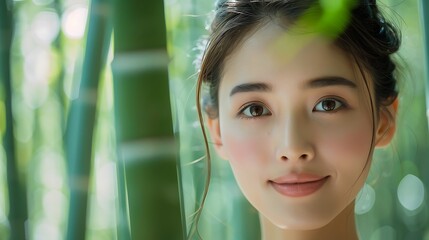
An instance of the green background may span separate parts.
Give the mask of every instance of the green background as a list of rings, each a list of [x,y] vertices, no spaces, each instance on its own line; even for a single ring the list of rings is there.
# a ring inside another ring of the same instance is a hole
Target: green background
[[[156,35],[143,32],[139,21],[158,21],[147,12],[139,11],[135,1],[106,2],[92,15],[102,13],[112,4],[137,11],[122,10],[130,16],[146,15],[147,19],[124,23],[130,29],[119,33],[125,38],[116,38],[110,41],[109,32],[98,40],[100,45],[107,43],[106,47],[98,51],[98,60],[104,60],[106,64],[100,63],[99,82],[94,88],[99,92],[95,96],[87,95],[87,101],[95,103],[93,131],[77,136],[79,144],[90,135],[90,156],[85,158],[89,173],[87,180],[88,203],[85,226],[71,226],[89,239],[127,239],[126,229],[131,225],[134,236],[140,236],[137,229],[144,229],[144,219],[126,212],[127,206],[136,209],[154,208],[147,214],[154,219],[160,215],[163,205],[137,190],[157,187],[150,174],[159,171],[153,178],[162,175],[179,176],[179,186],[170,183],[158,186],[163,196],[175,203],[170,216],[177,216],[178,200],[177,186],[181,189],[180,202],[182,209],[181,223],[187,230],[191,226],[194,214],[199,205],[205,182],[207,168],[203,157],[205,152],[195,106],[196,68],[195,62],[204,43],[199,40],[207,33],[206,27],[213,13],[214,1],[204,0],[164,0],[165,23],[158,25],[166,27],[167,45],[170,62],[168,71],[169,83],[162,85],[170,91],[170,100],[164,97],[165,104],[170,105],[174,124],[135,122],[132,113],[139,110],[141,116],[159,114],[149,107],[159,100],[159,95],[150,90],[156,84],[148,81],[126,88],[118,96],[114,65],[116,40],[133,46],[132,39],[151,39]],[[73,102],[83,89],[80,83],[85,73],[85,56],[97,54],[94,47],[87,38],[101,29],[90,30],[87,20],[91,2],[84,0],[24,0],[20,1],[6,1],[13,9],[14,36],[11,49],[12,95],[17,173],[26,192],[27,220],[26,225],[29,239],[65,239],[70,216],[69,207],[72,194],[69,179],[71,169],[66,152],[68,132],[76,132],[78,127],[69,127],[67,123]],[[364,189],[358,197],[356,210],[359,233],[362,239],[420,239],[429,240],[429,204],[427,191],[429,187],[429,154],[427,108],[425,102],[425,76],[423,27],[421,21],[421,8],[418,0],[385,0],[379,1],[381,10],[402,30],[403,43],[399,54],[395,56],[400,65],[400,101],[397,133],[392,144],[386,150],[376,150],[370,175]],[[199,228],[203,239],[259,239],[257,212],[250,206],[239,191],[227,162],[216,158],[213,150],[212,175],[208,198],[201,217]],[[151,171],[139,165],[123,166],[118,158],[118,127],[115,123],[115,106],[122,97],[125,114],[121,118],[132,127],[125,129],[129,135],[145,132],[152,132],[155,126],[175,134],[180,143],[177,156],[178,168],[172,165],[166,170],[153,164]],[[5,149],[0,149],[0,239],[7,239],[11,233],[8,215],[10,208]],[[0,86],[0,132],[5,135],[6,91],[3,82]],[[142,198],[141,202],[135,202],[128,206],[123,203],[129,200],[124,187],[137,191],[135,199]],[[178,231],[152,237],[154,239],[181,239],[183,234]],[[134,73],[139,72],[139,58],[133,58],[124,68]],[[163,222],[164,217],[149,226],[160,232],[171,231]],[[125,183],[120,170],[128,168],[130,179]],[[167,79],[166,64],[163,68],[160,79]],[[137,53],[142,50],[124,47],[128,53]],[[113,10],[106,13],[105,19],[113,19]],[[155,60],[148,63],[148,67],[156,68]]]

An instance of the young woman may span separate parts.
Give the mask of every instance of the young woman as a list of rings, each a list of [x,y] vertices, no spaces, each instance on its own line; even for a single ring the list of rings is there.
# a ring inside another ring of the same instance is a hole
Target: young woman
[[[205,121],[218,154],[229,162],[237,182],[246,198],[259,212],[263,240],[292,239],[358,239],[354,218],[354,205],[356,196],[364,184],[368,173],[374,148],[386,146],[394,136],[397,99],[395,65],[390,56],[398,50],[400,43],[399,35],[392,25],[386,21],[380,12],[375,1],[338,1],[340,12],[329,12],[324,5],[327,1],[305,0],[225,0],[218,4],[209,39],[202,59],[198,82],[197,99],[201,98],[201,85],[207,85],[209,90],[199,110],[205,112]],[[329,21],[327,14],[338,14],[339,20]]]

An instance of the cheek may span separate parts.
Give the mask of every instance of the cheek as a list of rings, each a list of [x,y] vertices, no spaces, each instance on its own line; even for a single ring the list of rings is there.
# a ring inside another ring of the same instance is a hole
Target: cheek
[[[331,149],[335,153],[339,155],[360,156],[363,154],[367,156],[369,152],[371,146],[371,142],[372,132],[370,128],[365,130],[361,129],[354,129],[352,130],[346,130],[341,133],[337,133],[329,139],[326,140],[327,146],[326,148]]]
[[[347,126],[345,125],[332,132],[329,134],[325,134],[326,138],[324,138],[323,144],[319,149],[321,153],[327,161],[330,161],[330,165],[335,168],[337,173],[341,176],[350,178],[351,180],[355,180],[362,172],[365,165],[369,159],[368,159],[371,148],[372,130],[372,122],[361,120],[362,121],[350,122],[349,121]]]
[[[229,160],[232,165],[241,164],[250,164],[257,163],[261,159],[260,157],[265,154],[260,150],[264,148],[263,147],[264,142],[259,138],[251,137],[253,138],[243,137],[233,133],[229,133],[223,137],[223,142],[225,150],[229,156]]]
[[[266,129],[258,129],[249,122],[240,122],[240,124],[236,124],[229,122],[229,124],[225,124],[221,130],[223,132],[222,137],[223,149],[230,164],[236,178],[240,181],[251,178],[254,180],[259,176],[263,175],[263,171],[270,162],[271,158],[270,151],[272,147],[271,137]]]
[[[236,131],[231,130],[222,136],[223,140],[223,148],[227,155],[229,163],[234,174],[234,176],[241,191],[254,206],[260,206],[264,195],[262,192],[265,185],[265,180],[261,181],[264,177],[265,170],[270,163],[270,153],[269,151],[270,147],[266,137],[264,138],[257,134],[251,136],[245,133],[245,129],[235,128]]]

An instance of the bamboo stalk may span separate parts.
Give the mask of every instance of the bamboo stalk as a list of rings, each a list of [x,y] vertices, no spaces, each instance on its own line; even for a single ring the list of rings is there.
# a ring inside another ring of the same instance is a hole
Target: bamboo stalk
[[[118,154],[118,170],[120,199],[121,199],[118,235],[118,239],[174,239],[179,239],[184,237],[182,228],[176,168],[176,157],[177,151],[172,129],[167,68],[168,64],[168,58],[166,50],[166,39],[163,1],[115,0],[113,5],[114,13],[114,59],[112,66],[114,81],[114,92],[116,131]]]
[[[108,12],[109,8],[107,0],[93,0],[90,9],[85,54],[78,98],[71,103],[71,107],[67,123],[66,136],[67,137],[66,148],[67,160],[69,161],[70,201],[67,230],[67,240],[85,239],[87,214],[88,196],[88,192],[92,159],[93,134],[96,117],[96,108],[98,93],[98,86],[100,77],[100,73],[105,63],[110,42],[111,30],[108,23]]]
[[[5,149],[7,161],[7,179],[9,203],[9,211],[8,215],[10,227],[10,239],[17,240],[26,239],[25,223],[27,219],[27,207],[25,187],[22,180],[20,181],[17,164],[13,117],[12,112],[13,107],[12,98],[11,67],[10,57],[11,55],[11,48],[13,33],[13,24],[12,1],[2,0],[0,2],[0,78],[4,88],[6,116],[6,127],[3,140],[3,144]]]
[[[429,112],[429,60],[429,2],[426,0],[420,0],[420,6],[421,11],[420,12],[421,20],[423,28],[423,32],[425,44],[424,43],[425,63],[425,76],[426,82],[425,80],[426,86],[426,100],[427,112]]]

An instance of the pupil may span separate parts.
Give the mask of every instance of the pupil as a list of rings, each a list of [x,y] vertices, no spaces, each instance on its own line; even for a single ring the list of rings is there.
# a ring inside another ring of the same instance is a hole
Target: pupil
[[[322,104],[323,109],[326,111],[330,111],[334,110],[336,105],[335,101],[331,100],[325,100]]]
[[[263,112],[263,108],[260,106],[251,106],[250,111],[252,116],[261,116]]]

